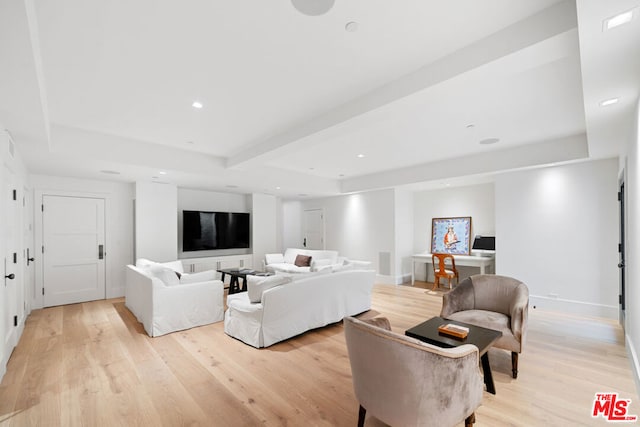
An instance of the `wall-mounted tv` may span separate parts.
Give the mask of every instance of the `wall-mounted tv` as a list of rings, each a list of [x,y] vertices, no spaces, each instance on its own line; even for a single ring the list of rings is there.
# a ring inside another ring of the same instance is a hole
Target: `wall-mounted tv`
[[[250,248],[250,213],[214,212],[183,210],[183,252],[223,249]]]

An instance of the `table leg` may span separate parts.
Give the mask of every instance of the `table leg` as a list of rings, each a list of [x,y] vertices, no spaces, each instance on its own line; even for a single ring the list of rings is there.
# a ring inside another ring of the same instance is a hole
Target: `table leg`
[[[491,371],[488,354],[488,351],[481,356],[482,368],[483,366],[484,382],[488,392],[495,395],[496,393],[495,387]]]
[[[411,280],[411,285],[414,286],[415,282],[415,261],[412,262]]]
[[[229,294],[233,294],[239,292],[239,284],[238,277],[232,275],[230,279]]]

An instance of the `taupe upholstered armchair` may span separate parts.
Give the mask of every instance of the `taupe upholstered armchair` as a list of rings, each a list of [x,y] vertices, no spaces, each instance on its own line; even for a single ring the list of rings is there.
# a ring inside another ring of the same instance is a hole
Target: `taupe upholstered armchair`
[[[458,286],[443,296],[443,304],[440,317],[501,331],[503,335],[494,345],[494,347],[512,351],[512,372],[513,378],[517,378],[518,368],[518,355],[522,350],[525,340],[527,328],[529,294],[527,286],[523,283],[510,277],[494,275],[474,275],[460,282]]]
[[[453,426],[464,421],[466,426],[471,426],[475,420],[474,412],[481,402],[483,391],[483,380],[479,370],[479,356],[477,346],[465,345],[454,348],[440,348],[403,335],[392,332],[386,319],[376,319],[366,322],[347,316],[344,320],[345,335],[352,372],[355,394],[360,404],[358,426],[363,426],[366,412],[383,422],[395,426],[435,426],[442,427]]]

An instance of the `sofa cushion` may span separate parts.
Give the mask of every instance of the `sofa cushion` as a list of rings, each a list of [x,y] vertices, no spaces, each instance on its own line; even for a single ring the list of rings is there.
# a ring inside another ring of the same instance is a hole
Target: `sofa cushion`
[[[315,271],[319,271],[320,269],[329,267],[330,268],[332,264],[330,259],[312,259],[311,263],[310,264],[310,271],[314,272]]]
[[[247,293],[250,303],[260,303],[261,301],[263,292],[274,287],[282,285],[291,282],[291,278],[285,275],[262,276],[248,275],[247,278]]]
[[[167,286],[174,286],[180,283],[175,271],[167,267],[160,265],[154,265],[147,268],[150,275],[158,279]]]
[[[265,254],[265,261],[267,265],[270,264],[283,263],[285,262],[283,254],[276,253],[274,254]]]
[[[187,274],[187,273],[182,274],[179,281],[181,285],[182,284],[197,283],[216,280],[217,278],[217,272],[214,270],[209,270],[201,272]]]
[[[295,266],[300,267],[306,267],[310,266],[312,258],[313,257],[309,256],[298,254],[295,259],[294,264]]]
[[[464,310],[448,315],[446,319],[454,320],[474,325],[499,331],[503,334],[496,342],[493,346],[519,352],[521,347],[519,342],[515,338],[512,332],[509,317],[503,314],[497,312],[482,310]]]

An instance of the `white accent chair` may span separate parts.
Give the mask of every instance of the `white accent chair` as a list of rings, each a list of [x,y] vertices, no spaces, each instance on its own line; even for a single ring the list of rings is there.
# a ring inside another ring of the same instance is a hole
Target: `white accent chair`
[[[126,270],[125,305],[143,325],[145,330],[149,336],[154,337],[216,322],[223,320],[224,314],[224,292],[223,283],[219,280],[215,280],[215,271],[190,274],[185,274],[179,279],[176,271],[181,269],[181,261],[163,264],[153,263],[140,266],[127,265]],[[138,261],[142,265],[146,263]]]

